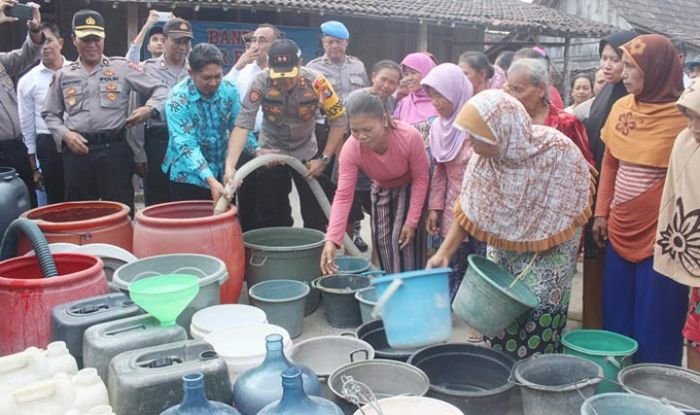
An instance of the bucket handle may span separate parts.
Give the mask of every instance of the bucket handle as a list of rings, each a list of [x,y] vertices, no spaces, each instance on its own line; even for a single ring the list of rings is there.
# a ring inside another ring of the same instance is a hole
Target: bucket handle
[[[318,285],[323,276],[319,276],[321,277],[318,277],[309,282],[311,288],[318,290],[319,289]]]
[[[357,361],[355,357],[356,354],[364,353],[365,356],[363,360],[365,361],[370,360],[370,354],[368,350],[364,349],[359,349],[352,351],[349,355],[351,363],[353,363]]]
[[[249,260],[249,264],[252,266],[258,267],[263,266],[266,262],[268,258],[266,255],[262,254],[257,255],[258,260],[256,262],[256,253],[254,250],[251,255]]]
[[[609,363],[619,370],[622,369],[622,363],[612,356],[607,356],[606,358],[605,356],[605,361]]]
[[[346,332],[339,333],[339,336],[344,337],[348,337],[357,338],[357,335],[353,332],[348,332],[350,331]]]
[[[163,274],[161,274],[153,271],[145,271],[135,275],[131,282],[132,283],[138,281],[142,279],[147,278],[158,276]]]
[[[399,279],[396,279],[391,282],[386,290],[376,304],[372,311],[371,315],[373,319],[378,319],[383,308],[389,300],[400,288],[403,284],[403,280]]]
[[[189,274],[203,278],[207,275],[200,269],[190,266],[186,266],[177,269],[172,272],[171,274],[179,274],[184,273],[181,271],[194,271],[190,273],[184,272],[185,274]]]

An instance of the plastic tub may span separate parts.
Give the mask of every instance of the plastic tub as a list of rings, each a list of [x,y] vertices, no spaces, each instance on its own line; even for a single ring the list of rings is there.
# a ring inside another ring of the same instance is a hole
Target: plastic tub
[[[114,273],[112,283],[122,291],[128,293],[129,285],[139,280],[150,277],[169,274],[182,274],[193,275],[199,278],[199,292],[175,321],[184,328],[189,328],[194,313],[210,306],[219,304],[221,287],[228,280],[228,274],[225,263],[221,260],[213,256],[197,254],[166,254],[141,259],[123,266]]]
[[[303,321],[305,312],[306,298],[310,292],[309,286],[304,282],[293,280],[271,280],[261,282],[250,288],[249,293],[250,304],[263,310],[267,316],[269,323],[280,326],[286,329],[292,338],[296,338],[302,334],[303,326]]]
[[[147,207],[136,212],[136,224],[134,228],[134,247],[133,252],[138,258],[143,258],[166,254],[196,254],[211,255],[223,261],[228,272],[228,280],[221,286],[220,303],[237,303],[242,286],[245,267],[245,257],[241,227],[237,217],[237,210],[235,206],[226,212],[218,215],[213,215],[213,203],[209,201],[184,201],[161,204]]]
[[[68,202],[49,205],[32,209],[22,214],[22,216],[35,221],[44,234],[48,242],[66,242],[81,245],[97,243],[103,243],[117,246],[131,252],[133,240],[133,227],[129,216],[130,210],[128,206],[120,203],[108,201],[87,201],[83,202]],[[21,238],[18,252],[23,253],[28,252],[31,248],[26,238]]]
[[[360,312],[359,303],[354,294],[361,289],[369,287],[370,283],[370,278],[366,276],[353,274],[337,274],[320,277],[312,282],[312,286],[323,293],[322,300],[325,310],[325,316],[327,321],[332,327],[341,328],[354,328],[362,324],[362,320]]]
[[[0,355],[4,355],[19,352],[31,346],[38,347],[46,347],[51,340],[51,310],[59,304],[107,293],[107,282],[102,267],[102,261],[98,258],[90,255],[73,253],[63,253],[53,255],[59,275],[48,279],[43,277],[36,257],[19,257],[0,262],[0,339]]]
[[[222,304],[208,307],[196,312],[192,318],[190,328],[190,334],[192,338],[199,340],[203,340],[207,335],[233,327],[241,325],[260,324],[264,324],[268,323],[266,313],[262,310],[256,307],[240,304]]]
[[[618,381],[627,393],[644,395],[658,399],[664,399],[670,402],[679,409],[686,410],[693,408],[700,411],[700,373],[673,365],[657,364],[636,364],[622,369],[618,375]]]
[[[392,348],[388,343],[383,323],[381,320],[373,320],[360,326],[356,332],[358,338],[368,343],[374,348],[376,357],[380,359],[387,359],[405,362],[409,359],[412,354],[419,350],[418,348],[398,349]]]
[[[204,341],[212,345],[214,349],[226,362],[232,384],[240,373],[258,366],[264,361],[266,353],[266,337],[271,334],[278,334],[283,336],[284,350],[286,355],[291,348],[292,342],[288,332],[284,328],[269,324],[250,324],[236,326],[211,333],[205,337]]]
[[[448,403],[436,399],[424,397],[404,397],[402,396],[383,399],[379,399],[378,403],[383,415],[464,415],[464,413],[456,407]],[[367,405],[358,410],[352,415],[379,415],[371,406]]]
[[[584,403],[581,409],[581,415],[683,415],[683,412],[669,405],[655,399],[643,396],[621,393],[605,393],[588,398]]]
[[[377,298],[376,289],[373,287],[370,287],[360,290],[355,293],[355,297],[359,303],[360,312],[363,325],[373,320],[371,315],[374,308],[377,302]]]

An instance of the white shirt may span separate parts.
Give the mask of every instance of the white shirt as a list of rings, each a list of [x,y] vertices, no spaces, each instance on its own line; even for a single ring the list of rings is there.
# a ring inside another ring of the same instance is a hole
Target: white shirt
[[[29,154],[36,154],[36,140],[38,134],[51,134],[46,125],[41,115],[43,108],[49,84],[55,71],[45,66],[41,62],[36,66],[19,79],[17,90],[18,100],[18,108],[23,140],[27,148]],[[64,66],[73,63],[63,58],[63,62]]]
[[[236,84],[241,101],[242,101],[248,92],[253,80],[257,74],[263,71],[256,62],[252,62],[239,71],[234,66],[224,78]],[[254,131],[256,132],[260,131],[263,119],[262,109],[260,109],[256,116]]]

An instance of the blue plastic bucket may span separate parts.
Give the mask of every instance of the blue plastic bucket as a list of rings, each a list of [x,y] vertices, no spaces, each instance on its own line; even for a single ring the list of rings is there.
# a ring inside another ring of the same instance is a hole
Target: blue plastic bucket
[[[370,269],[371,263],[367,259],[359,257],[343,256],[337,256],[336,259],[336,263],[339,268],[338,273],[347,274],[360,274]]]
[[[373,317],[380,315],[383,321],[389,345],[395,348],[412,348],[430,345],[448,340],[452,331],[448,274],[452,272],[450,268],[438,268],[429,270],[413,271],[389,275],[374,279],[371,284],[376,288],[378,301],[373,312]]]

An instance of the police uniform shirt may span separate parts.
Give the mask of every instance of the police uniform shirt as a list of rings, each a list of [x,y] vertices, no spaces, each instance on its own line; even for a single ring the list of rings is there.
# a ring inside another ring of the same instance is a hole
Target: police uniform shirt
[[[115,132],[125,127],[130,92],[135,91],[145,96],[150,97],[146,104],[162,113],[163,103],[167,96],[167,88],[145,72],[136,64],[128,61],[122,57],[104,58],[88,73],[79,60],[57,71],[51,83],[42,115],[49,129],[55,137],[62,138],[68,130],[82,133]],[[67,114],[65,124],[62,117]]]
[[[21,48],[8,53],[0,53],[0,141],[16,139],[21,136],[21,127],[18,110],[18,101],[13,82],[11,77],[16,75],[36,60],[41,49],[42,44],[35,44],[28,35]]]
[[[309,62],[306,66],[320,73],[326,77],[333,86],[335,91],[344,102],[353,91],[369,86],[369,80],[363,62],[353,56],[346,55],[343,61],[339,65],[333,62],[325,55]]]
[[[322,75],[306,67],[300,67],[300,76],[297,84],[293,90],[287,93],[275,87],[271,80],[267,69],[257,75],[254,79],[248,92],[245,96],[242,103],[242,109],[236,120],[236,126],[250,130],[254,129],[256,114],[261,106],[263,111],[262,136],[261,147],[267,149],[276,149],[283,153],[301,160],[311,160],[317,152],[317,142],[315,136],[315,114],[320,106],[320,96],[313,86],[315,81],[321,81],[329,82]],[[346,122],[343,105],[339,103],[337,111],[332,114],[326,114],[330,126],[345,128]],[[332,101],[334,93],[329,84],[325,94],[331,95],[323,98]]]
[[[170,91],[175,85],[183,80],[188,78],[188,73],[186,64],[182,67],[176,67],[170,66],[165,58],[165,53],[159,57],[154,59],[148,59],[142,63],[143,70],[149,75],[159,80]],[[147,121],[147,125],[150,127],[157,126],[165,126],[166,124],[164,120],[159,118],[152,118]]]

